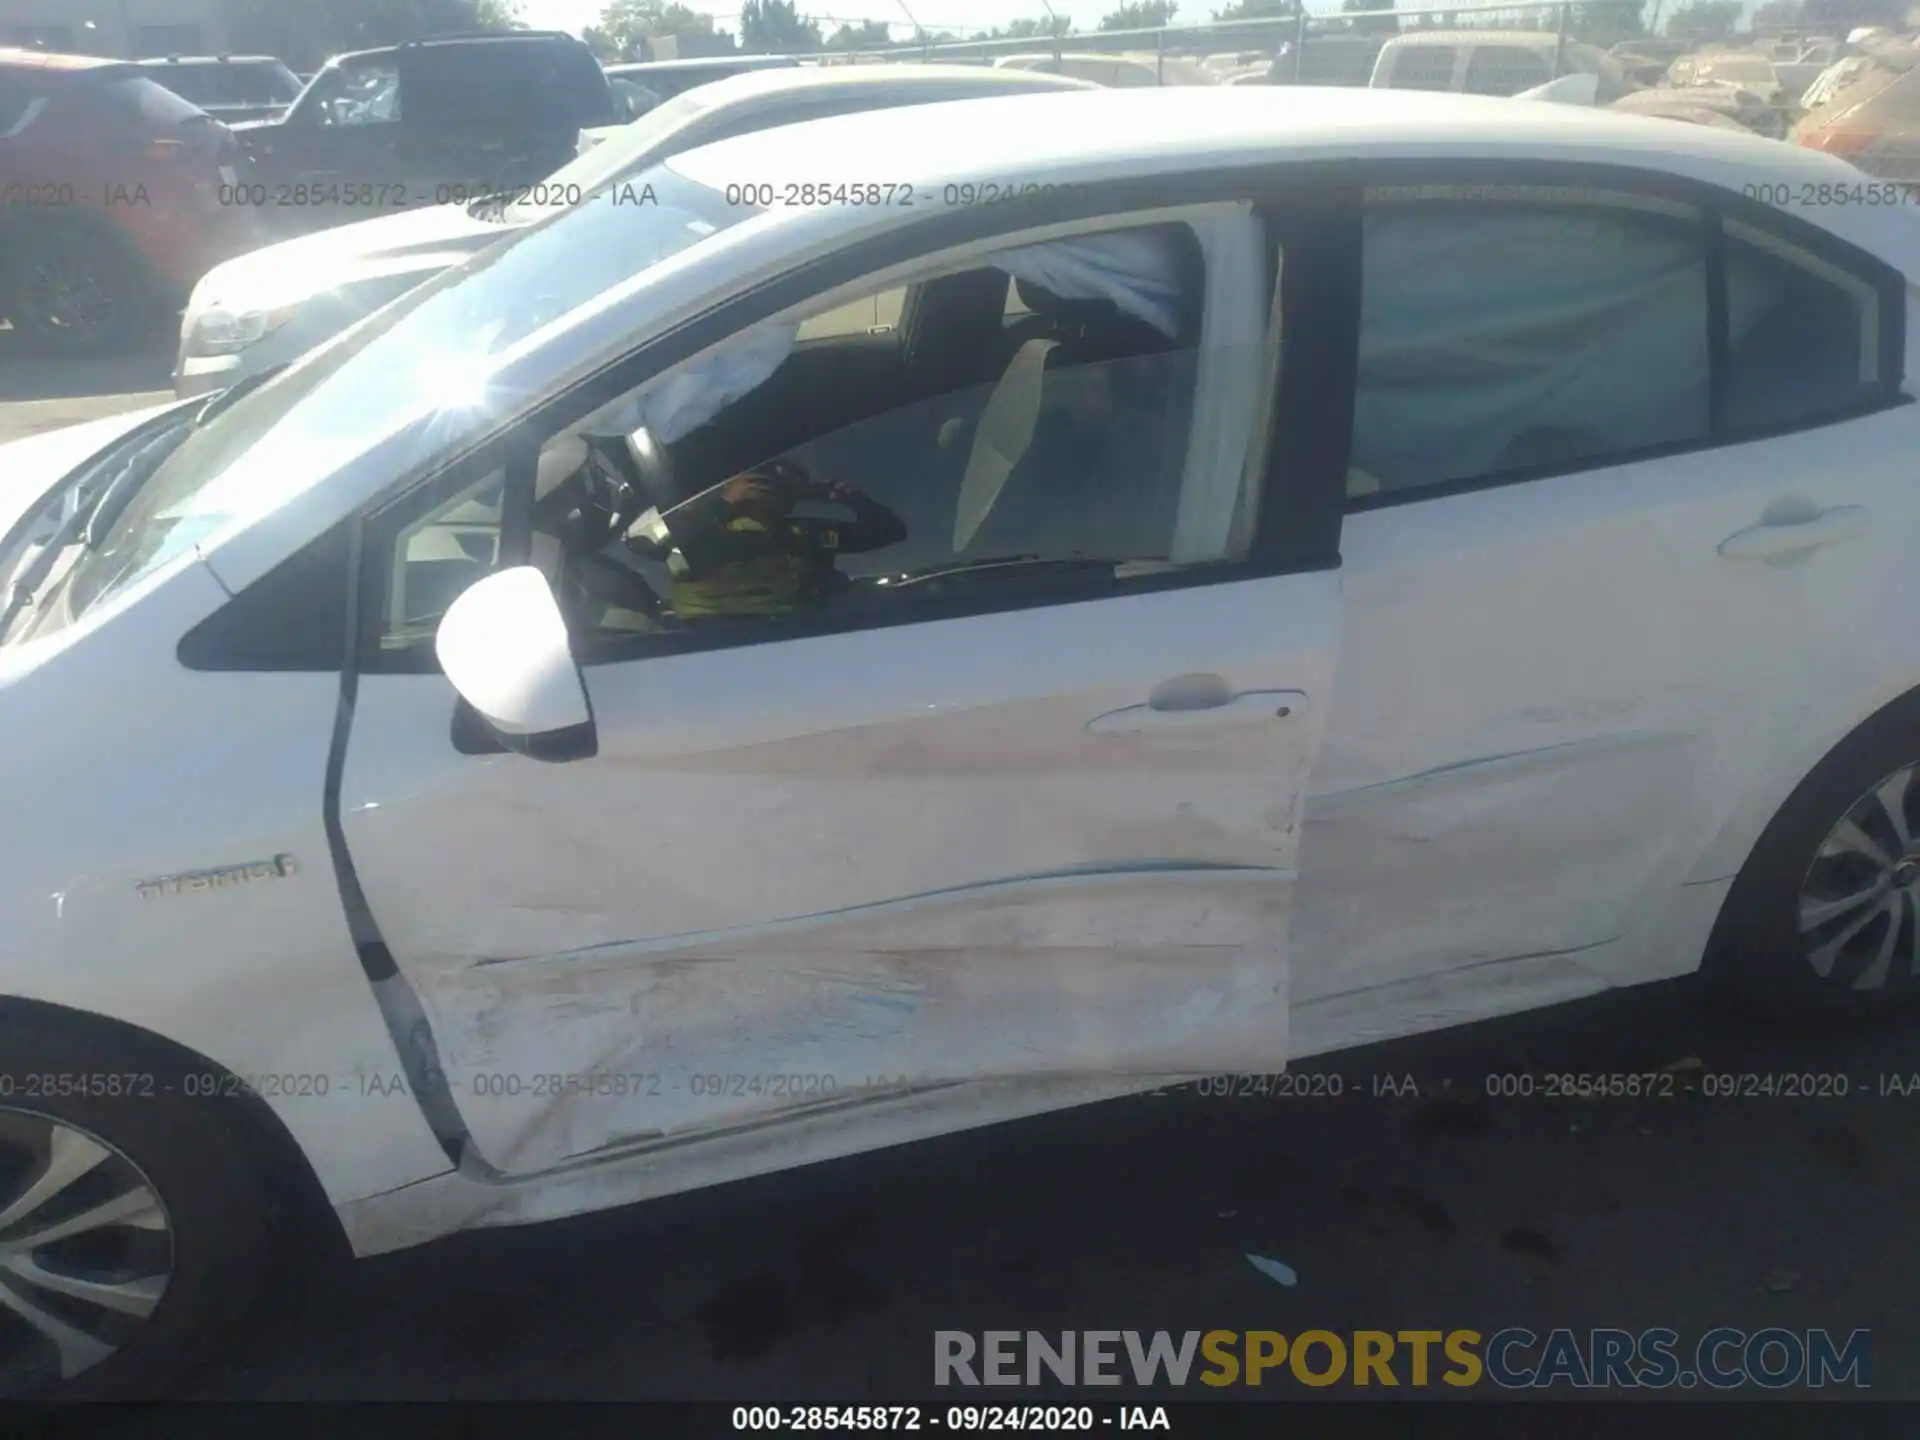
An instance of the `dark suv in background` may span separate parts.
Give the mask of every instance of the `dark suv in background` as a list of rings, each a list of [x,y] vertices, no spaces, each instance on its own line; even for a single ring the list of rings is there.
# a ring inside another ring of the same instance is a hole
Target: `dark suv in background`
[[[585,43],[563,32],[519,31],[442,37],[337,56],[316,74],[296,102],[280,120],[233,127],[254,161],[245,199],[276,234],[288,235],[417,206],[460,202],[539,181],[575,155],[580,129],[615,124],[621,117],[605,74]]]
[[[175,56],[138,62],[154,80],[222,121],[278,118],[298,97],[303,84],[287,64],[270,56]]]
[[[253,216],[226,203],[242,158],[229,128],[154,81],[137,65],[92,57],[0,48],[0,313],[37,348],[61,355],[103,354],[133,349],[177,310],[196,281],[211,267],[252,247],[260,238]]]

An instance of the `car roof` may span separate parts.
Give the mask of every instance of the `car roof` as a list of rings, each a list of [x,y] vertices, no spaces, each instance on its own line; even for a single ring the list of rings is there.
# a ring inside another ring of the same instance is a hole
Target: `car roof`
[[[977,91],[1002,90],[1011,93],[1099,89],[1087,81],[1017,70],[954,64],[918,64],[902,65],[872,63],[825,67],[804,67],[753,71],[720,79],[690,92],[708,109],[775,93],[893,91],[964,85]]]
[[[568,45],[587,48],[579,37],[563,31],[519,30],[510,31],[462,33],[430,37],[396,44],[338,53],[328,60],[327,65],[334,66],[367,59],[423,51],[512,44]]]
[[[795,176],[830,187],[873,180],[932,188],[990,179],[1000,185],[1064,185],[1282,162],[1463,159],[1530,163],[1549,176],[1554,165],[1580,162],[1638,168],[1734,188],[1760,177],[1772,182],[1857,180],[1858,172],[1838,157],[1751,136],[1592,107],[1435,92],[1330,87],[1192,86],[979,98],[824,119],[759,131],[682,152],[665,164],[710,189]],[[1807,218],[1839,234],[1879,234],[1865,207],[1830,206]],[[819,224],[853,231],[865,224],[851,206],[818,208]],[[810,213],[800,206],[779,211],[782,219]]]
[[[801,63],[797,56],[749,55],[681,58],[661,61],[623,62],[602,66],[610,78],[656,73],[686,72],[714,68],[736,68],[741,70],[783,68],[798,68]]]
[[[1435,30],[1389,37],[1382,47],[1395,49],[1425,46],[1448,46],[1453,47],[1498,45],[1540,50],[1554,49],[1560,41],[1556,33],[1536,31],[1462,30],[1445,31]],[[1568,38],[1568,47],[1583,46],[1583,42]]]
[[[50,52],[21,48],[0,47],[0,66],[65,71],[81,71],[125,66],[128,62],[111,58]]]
[[[277,57],[264,55],[174,55],[163,57],[148,57],[132,63],[143,66],[190,65],[261,65],[266,64],[277,65],[283,63]]]

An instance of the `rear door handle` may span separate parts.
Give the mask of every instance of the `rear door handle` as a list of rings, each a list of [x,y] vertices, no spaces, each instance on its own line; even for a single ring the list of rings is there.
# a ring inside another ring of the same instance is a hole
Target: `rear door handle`
[[[1841,506],[1828,509],[1807,520],[1784,524],[1761,524],[1742,530],[1722,541],[1717,550],[1722,557],[1734,559],[1769,559],[1811,550],[1815,548],[1856,538],[1868,529],[1870,512],[1863,506]]]
[[[1103,714],[1087,722],[1088,733],[1112,735],[1202,735],[1285,721],[1304,714],[1308,700],[1304,692],[1275,690],[1241,692],[1218,702],[1187,708],[1161,708],[1148,704],[1130,706]]]

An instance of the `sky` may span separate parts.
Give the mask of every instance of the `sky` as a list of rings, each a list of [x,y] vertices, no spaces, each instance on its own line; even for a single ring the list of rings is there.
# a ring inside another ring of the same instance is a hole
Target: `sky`
[[[1046,12],[1038,0],[906,0],[907,9],[927,30],[950,30],[960,33],[991,28],[1016,19],[1042,16]],[[799,12],[820,20],[828,34],[840,21],[884,20],[897,26],[895,39],[910,39],[911,28],[897,0],[799,0]],[[532,27],[577,31],[596,20],[606,0],[520,0],[520,17]],[[1111,0],[1048,0],[1055,14],[1070,18],[1078,29],[1093,30],[1101,16],[1115,7]],[[690,9],[714,15],[718,25],[737,34],[740,5],[737,0],[682,0]],[[1222,0],[1187,0],[1176,15],[1176,21],[1205,21]]]

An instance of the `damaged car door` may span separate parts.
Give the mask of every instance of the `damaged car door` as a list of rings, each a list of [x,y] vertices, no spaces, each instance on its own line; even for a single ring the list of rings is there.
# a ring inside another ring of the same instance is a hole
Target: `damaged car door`
[[[461,743],[450,724],[459,696],[438,663],[361,676],[339,804],[347,846],[392,956],[419,998],[472,1153],[506,1177],[952,1086],[1281,1069],[1287,1048],[1287,937],[1301,805],[1332,683],[1340,619],[1337,567],[1325,556],[1286,555],[1284,502],[1266,494],[1281,451],[1275,247],[1249,200],[1081,223],[1066,252],[1011,234],[987,259],[928,255],[929,277],[962,271],[984,310],[946,310],[958,347],[926,382],[909,355],[881,410],[846,423],[844,373],[884,374],[888,329],[807,341],[806,322],[900,283],[850,278],[738,335],[758,374],[790,425],[777,456],[750,405],[730,446],[724,405],[684,417],[698,368],[658,382],[674,407],[608,397],[619,426],[542,437],[530,559],[557,598],[582,689],[565,745]],[[643,450],[655,465],[726,464],[683,480],[702,497],[759,494],[797,474],[854,508],[853,520],[754,519],[755,533],[817,523],[841,540],[877,509],[891,512],[881,548],[839,556],[813,611],[715,614],[743,594],[655,567],[652,601],[584,604],[582,556],[542,520],[587,472],[616,472]],[[367,594],[387,597],[380,643],[393,655],[460,631],[470,657],[481,604],[548,606],[509,563],[513,481],[484,460],[369,529]],[[1074,288],[1157,257],[1179,278],[1111,296]],[[832,433],[810,433],[791,417],[829,413]],[[496,700],[462,685],[484,721]],[[519,625],[491,620],[507,649]]]

